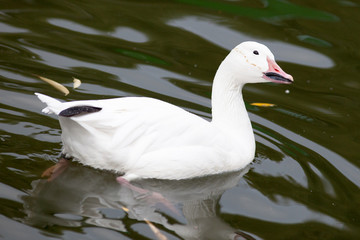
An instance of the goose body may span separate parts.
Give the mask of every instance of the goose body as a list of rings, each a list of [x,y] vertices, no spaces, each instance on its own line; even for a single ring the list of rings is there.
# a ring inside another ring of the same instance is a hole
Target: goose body
[[[255,152],[255,142],[252,127],[243,100],[241,90],[245,83],[270,82],[289,83],[293,81],[292,77],[284,72],[276,63],[273,55],[267,47],[255,42],[245,42],[235,47],[220,65],[214,79],[212,94],[212,121],[207,121],[174,105],[156,99],[144,97],[128,97],[100,100],[91,100],[67,102],[61,102],[44,94],[35,93],[41,101],[47,104],[43,112],[58,115],[62,131],[63,153],[86,165],[97,168],[111,170],[126,174],[122,177],[129,181],[138,178],[183,179],[238,170],[246,166],[253,160]]]

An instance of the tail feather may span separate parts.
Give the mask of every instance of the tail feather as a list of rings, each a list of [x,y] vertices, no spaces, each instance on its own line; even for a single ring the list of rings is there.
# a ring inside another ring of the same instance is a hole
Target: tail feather
[[[62,104],[61,102],[53,98],[43,94],[37,93],[34,94],[39,98],[39,100],[42,102],[48,105],[47,106],[41,111],[48,114],[56,114],[58,115],[61,110],[61,109],[60,105]]]

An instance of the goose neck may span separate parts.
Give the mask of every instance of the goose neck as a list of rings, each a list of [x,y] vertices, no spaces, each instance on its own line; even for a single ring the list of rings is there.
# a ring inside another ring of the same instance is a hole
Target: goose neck
[[[216,74],[213,85],[212,96],[212,123],[214,124],[223,130],[233,135],[242,136],[251,140],[254,138],[251,123],[249,118],[247,112],[243,99],[242,92],[243,84],[238,81],[237,77],[231,74],[231,71],[225,71],[228,70],[221,65]]]

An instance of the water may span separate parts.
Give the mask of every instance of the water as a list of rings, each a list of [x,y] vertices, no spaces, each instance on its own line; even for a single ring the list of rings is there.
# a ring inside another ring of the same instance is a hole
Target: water
[[[360,41],[356,34],[360,31],[359,4],[355,1],[287,1],[279,0],[249,1],[96,1],[86,0],[81,2],[63,1],[2,1],[0,13],[0,202],[0,239],[158,239],[145,219],[149,221],[168,239],[292,239],[360,239],[360,174],[359,89],[360,57],[358,48]],[[255,161],[246,169],[235,173],[184,181],[137,181],[135,185],[163,195],[164,199],[146,193],[140,194],[116,183],[115,175],[73,163],[59,178],[49,182],[41,178],[41,173],[56,162],[61,148],[59,125],[55,118],[41,113],[42,105],[32,93],[39,92],[65,100],[100,99],[118,96],[145,96],[154,97],[173,103],[205,118],[210,118],[210,102],[211,82],[218,65],[232,47],[243,40],[256,40],[269,46],[284,70],[295,77],[294,85],[261,84],[245,86],[244,95],[256,135],[257,149]],[[37,78],[34,74],[52,79],[68,87],[70,94],[66,96]],[[273,103],[274,107],[253,107],[252,102]],[[78,89],[72,89],[72,77],[80,79],[82,83]]]

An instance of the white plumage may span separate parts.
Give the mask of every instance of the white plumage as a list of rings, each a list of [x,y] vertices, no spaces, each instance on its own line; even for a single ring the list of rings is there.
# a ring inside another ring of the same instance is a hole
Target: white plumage
[[[292,83],[292,77],[284,72],[275,62],[273,55],[268,48],[261,44],[254,42],[244,42],[233,49],[220,66],[215,76],[212,95],[212,106],[213,120],[209,122],[176,106],[156,99],[143,97],[129,97],[101,100],[96,100],[61,102],[45,95],[36,93],[39,99],[48,105],[42,111],[46,113],[60,115],[59,119],[62,130],[63,153],[74,158],[81,163],[97,168],[117,171],[126,174],[122,177],[128,180],[140,178],[181,179],[213,174],[241,169],[251,162],[254,157],[255,149],[255,142],[251,124],[246,111],[241,92],[244,83],[270,82]],[[64,113],[69,111],[76,106],[77,108],[73,116],[64,117]],[[86,110],[96,108],[93,113]]]

